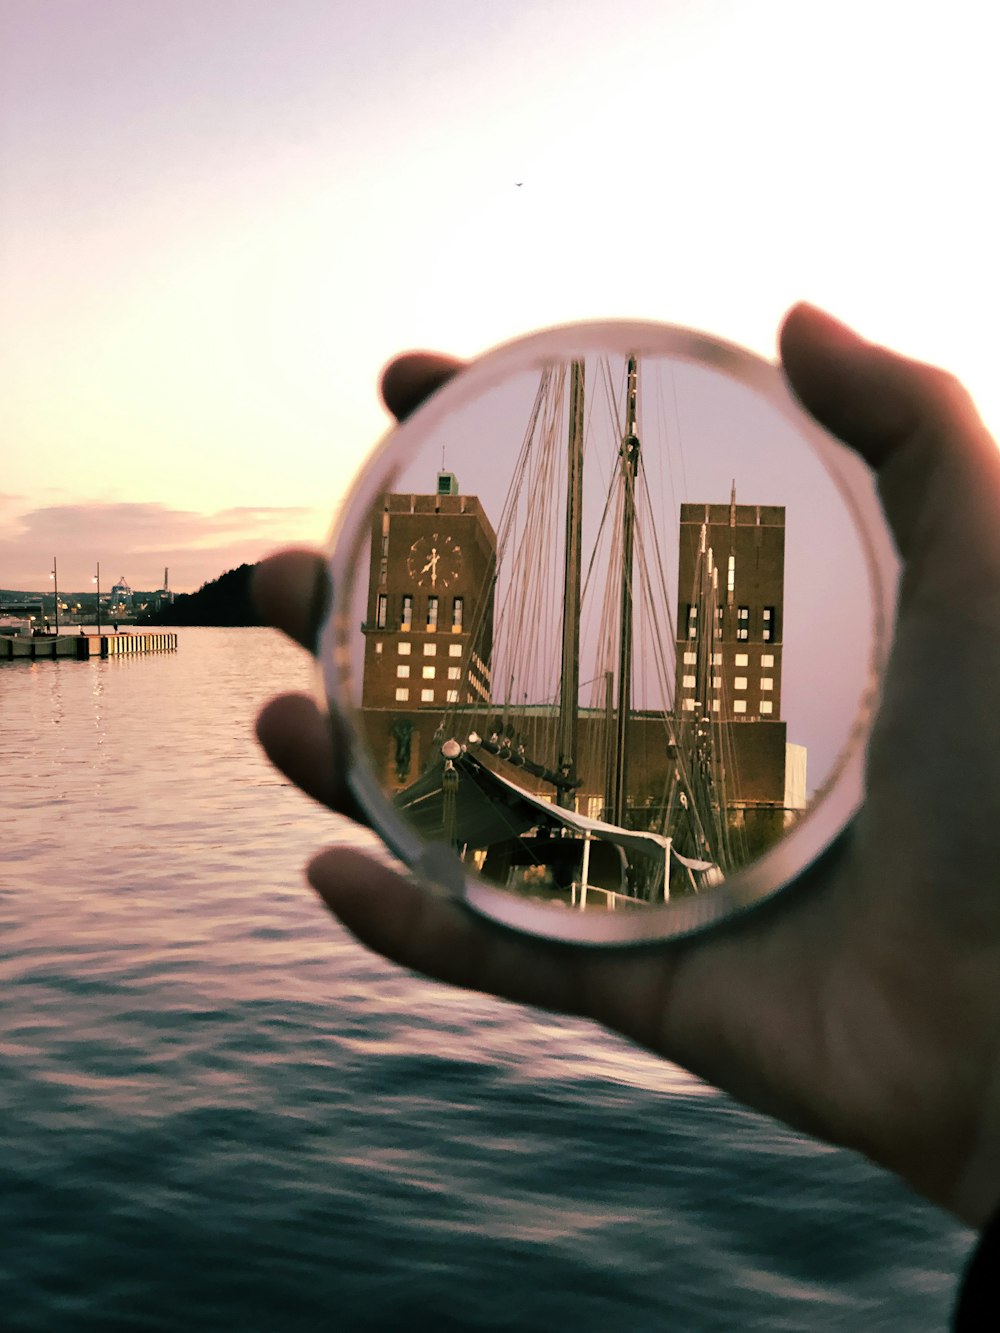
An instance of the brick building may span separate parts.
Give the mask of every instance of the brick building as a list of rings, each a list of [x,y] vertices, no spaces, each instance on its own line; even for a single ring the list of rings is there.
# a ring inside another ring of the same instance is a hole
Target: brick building
[[[521,751],[545,764],[555,762],[557,711],[550,705],[503,706],[493,700],[491,669],[497,536],[478,497],[460,495],[454,475],[440,473],[436,495],[388,494],[372,518],[362,697],[362,720],[376,769],[387,790],[396,792],[416,780],[445,738],[500,735],[504,752],[517,762]],[[655,818],[673,778],[676,752],[666,740],[673,729],[682,747],[697,721],[709,717],[729,770],[728,797],[740,822],[751,809],[778,814],[804,805],[804,782],[788,784],[800,766],[788,763],[785,722],[780,719],[784,557],[784,508],[735,504],[681,506],[676,696],[677,722],[660,712],[636,712],[628,721],[628,752],[636,823]],[[602,814],[607,773],[604,712],[580,709],[577,810],[593,817]],[[552,796],[553,786],[506,762],[500,770],[530,791]],[[708,637],[699,623],[699,608],[714,630]],[[704,597],[705,577],[715,592]]]

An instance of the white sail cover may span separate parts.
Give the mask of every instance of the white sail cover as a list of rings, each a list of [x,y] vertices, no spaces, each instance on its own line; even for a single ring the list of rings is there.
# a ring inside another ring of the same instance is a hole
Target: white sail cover
[[[662,862],[672,847],[671,839],[657,833],[625,829],[578,813],[548,802],[495,772],[466,751],[453,761],[460,780],[456,797],[456,825],[470,846],[485,847],[509,838],[523,836],[533,829],[563,827],[582,837],[590,837],[619,847],[634,856],[641,856]],[[409,787],[397,794],[394,802],[429,840],[440,840],[443,830],[443,761],[437,762]],[[696,871],[708,868],[713,864],[677,857],[687,867]]]

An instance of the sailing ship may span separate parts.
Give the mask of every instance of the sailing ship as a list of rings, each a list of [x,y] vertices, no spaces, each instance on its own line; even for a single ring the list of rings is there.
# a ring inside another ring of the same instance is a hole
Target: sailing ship
[[[777,506],[737,506],[734,482],[728,505],[680,505],[676,602],[668,594],[663,495],[656,500],[639,433],[640,360],[632,354],[616,369],[609,361],[560,363],[542,370],[496,528],[478,511],[479,497],[458,496],[457,479],[442,469],[425,534],[405,543],[412,592],[400,595],[397,619],[390,618],[389,532],[422,516],[414,497],[390,496],[373,521],[369,616],[365,628],[380,656],[383,635],[438,634],[441,604],[459,585],[463,558],[459,527],[475,517],[478,542],[495,541],[495,553],[452,598],[452,630],[462,636],[461,664],[448,670],[456,685],[429,709],[383,709],[394,766],[395,803],[426,839],[448,843],[485,880],[514,892],[573,908],[645,909],[679,894],[697,893],[751,861],[788,823],[786,793],[747,776],[747,768],[785,770],[785,728],[762,695],[749,717],[731,693],[721,658],[748,659],[751,609],[739,603],[736,550],[754,527],[758,577],[762,550],[779,551],[754,636],[763,686],[777,699],[784,510]],[[610,460],[595,455],[596,414],[585,393],[589,374],[607,411]],[[414,773],[414,744],[430,710],[437,722]],[[603,485],[584,495],[584,460]],[[747,723],[764,724],[765,758]],[[409,663],[394,668],[409,682]],[[426,589],[423,615],[415,604]]]

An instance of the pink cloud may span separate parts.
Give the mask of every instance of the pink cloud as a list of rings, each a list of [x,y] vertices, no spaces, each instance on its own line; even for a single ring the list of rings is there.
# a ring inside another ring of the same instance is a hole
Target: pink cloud
[[[173,509],[161,504],[119,502],[44,506],[20,513],[0,539],[0,587],[30,590],[48,588],[53,554],[58,558],[60,587],[67,591],[88,589],[98,560],[109,584],[122,574],[135,589],[157,588],[162,582],[164,566],[170,569],[170,585],[177,591],[189,591],[240,563],[256,561],[274,547],[303,540],[302,534],[325,531],[326,515],[304,507],[238,507],[209,514]]]

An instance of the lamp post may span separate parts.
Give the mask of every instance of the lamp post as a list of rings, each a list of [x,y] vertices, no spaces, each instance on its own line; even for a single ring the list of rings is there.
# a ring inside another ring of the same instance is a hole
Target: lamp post
[[[100,634],[101,630],[100,607],[100,562],[98,561],[96,567],[96,575],[94,581],[97,587],[96,616],[96,621],[97,633]]]
[[[53,567],[50,575],[54,584],[54,610],[55,630],[57,637],[59,633],[59,597],[58,586],[57,563],[57,559],[54,555],[53,560]]]

